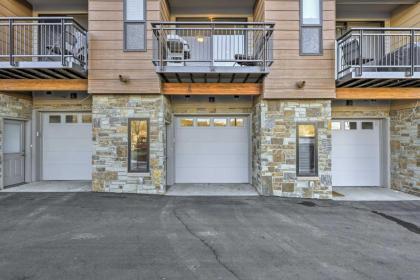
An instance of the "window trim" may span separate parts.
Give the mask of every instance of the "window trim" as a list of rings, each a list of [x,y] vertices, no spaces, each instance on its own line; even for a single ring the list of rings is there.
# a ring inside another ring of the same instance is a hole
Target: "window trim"
[[[128,173],[149,173],[150,171],[150,119],[148,118],[128,118],[128,163],[127,167],[128,169]],[[145,170],[133,170],[131,167],[131,122],[134,121],[146,121],[147,125],[147,162],[146,160],[147,166]]]
[[[319,177],[318,162],[319,161],[318,154],[318,127],[316,122],[299,122],[297,123],[296,124],[296,177],[305,178],[315,177]],[[299,137],[300,139],[299,130],[299,126],[302,125],[313,125],[315,129],[315,133],[314,140],[315,144],[314,151],[315,162],[314,165],[315,172],[312,174],[300,174],[299,171]]]
[[[303,7],[304,3],[302,3],[306,0],[299,0],[299,10],[300,8],[299,17],[299,22],[300,20],[299,26],[299,55],[302,56],[321,56],[324,54],[323,33],[323,0],[318,0],[319,2],[319,11],[320,23],[318,24],[304,24],[303,21]],[[312,28],[318,28],[320,31],[319,52],[320,53],[304,53],[303,50],[303,40],[302,36],[303,30],[305,27]]]
[[[143,1],[143,20],[127,20],[127,0],[123,0],[123,51],[126,52],[147,52],[147,0],[140,0],[138,1]],[[127,49],[127,38],[126,34],[127,30],[127,25],[133,23],[143,24],[144,28],[144,48],[142,49]]]

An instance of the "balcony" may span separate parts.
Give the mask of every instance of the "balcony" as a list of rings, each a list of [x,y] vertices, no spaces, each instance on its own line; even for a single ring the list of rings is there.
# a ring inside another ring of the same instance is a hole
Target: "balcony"
[[[261,83],[265,76],[269,74],[269,67],[273,64],[272,45],[272,37],[274,25],[270,23],[228,22],[162,22],[153,24],[154,47],[153,62],[156,67],[156,71],[163,82],[170,83]]]
[[[88,54],[87,43],[87,31],[70,17],[42,17],[32,18],[15,17],[11,18],[0,18],[0,79],[79,79],[87,77],[87,58]]]
[[[420,87],[420,29],[392,28],[356,28],[350,30],[338,39],[336,43],[337,66],[336,73],[336,77],[337,87],[356,87],[360,88],[375,87]]]

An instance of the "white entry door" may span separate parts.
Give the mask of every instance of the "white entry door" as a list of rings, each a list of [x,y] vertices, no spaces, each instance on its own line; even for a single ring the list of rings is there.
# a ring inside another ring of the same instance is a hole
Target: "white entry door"
[[[230,117],[226,116],[210,117],[206,116],[200,117],[189,117],[181,117],[175,118],[175,183],[249,183],[249,121],[247,117]]]
[[[381,186],[381,175],[380,152],[381,148],[380,133],[380,122],[377,120],[334,120],[332,123],[332,182],[333,186]]]
[[[43,156],[42,160],[43,174],[43,180],[91,180],[92,166],[92,148],[93,144],[92,139],[92,118],[90,113],[47,113],[43,115]]]
[[[7,186],[19,184],[25,181],[25,170],[24,131],[24,121],[6,120],[4,122],[4,145],[3,149],[4,157],[4,186]]]

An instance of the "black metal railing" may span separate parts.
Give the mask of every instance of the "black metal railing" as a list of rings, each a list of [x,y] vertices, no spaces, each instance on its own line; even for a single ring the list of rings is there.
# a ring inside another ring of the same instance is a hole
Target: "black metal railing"
[[[336,68],[337,79],[341,79],[350,73],[354,73],[359,77],[368,72],[375,72],[378,78],[385,77],[387,73],[394,72],[402,72],[408,77],[412,77],[416,72],[420,71],[420,29],[416,28],[353,28],[339,38],[336,43]]]
[[[273,63],[272,46],[272,36],[275,24],[259,22],[255,23],[243,22],[159,22],[157,23],[152,23],[154,40],[154,48],[153,63],[163,70],[165,66],[197,66],[222,67],[248,67],[257,66],[265,70]]]
[[[0,62],[6,62],[15,67],[20,61],[31,62],[61,62],[62,66],[67,66],[70,62],[78,64],[85,69],[87,69],[88,53],[87,31],[71,17],[2,17],[0,20]]]

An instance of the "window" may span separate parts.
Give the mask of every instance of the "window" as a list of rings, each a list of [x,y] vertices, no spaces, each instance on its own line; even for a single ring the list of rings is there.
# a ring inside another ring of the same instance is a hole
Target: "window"
[[[373,122],[362,122],[362,130],[373,130],[374,127]]]
[[[82,115],[82,123],[92,123],[92,115],[88,114],[84,114],[86,115]]]
[[[334,130],[341,130],[341,122],[339,121],[332,121],[331,124],[331,129]]]
[[[300,51],[301,55],[321,55],[323,52],[323,47],[322,24],[323,20],[322,15],[322,0],[300,0]]]
[[[149,121],[146,119],[129,119],[129,128],[128,130],[129,138],[128,165],[128,172],[149,172]]]
[[[317,166],[318,162],[317,155],[317,130],[315,124],[299,124],[297,127],[297,176],[318,176]]]
[[[210,118],[197,118],[197,126],[200,127],[209,127],[210,125]]]
[[[61,116],[59,115],[50,115],[49,118],[49,123],[61,123]]]
[[[180,121],[181,128],[182,127],[193,127],[194,125],[194,119],[192,118],[182,118]]]
[[[76,123],[78,122],[77,115],[66,115],[65,118],[65,123]]]
[[[242,118],[231,118],[230,121],[230,126],[239,127],[244,127],[244,119]]]
[[[124,51],[146,51],[146,0],[124,0]]]
[[[344,122],[344,130],[357,130],[357,122],[351,122],[348,121]]]
[[[217,127],[226,127],[227,125],[227,119],[225,118],[214,118],[213,123],[214,121],[214,126]]]

